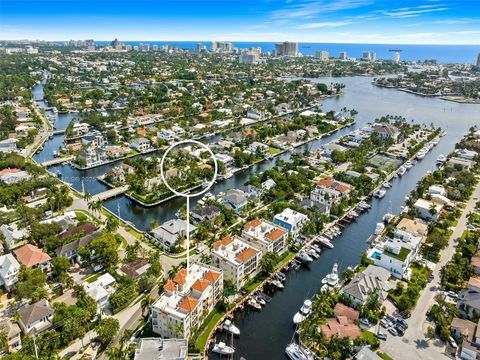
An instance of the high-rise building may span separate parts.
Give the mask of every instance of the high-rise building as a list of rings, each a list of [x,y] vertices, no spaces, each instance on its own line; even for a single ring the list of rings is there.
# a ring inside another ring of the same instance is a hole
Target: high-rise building
[[[339,58],[342,60],[347,60],[348,56],[346,51],[341,51],[343,52],[340,52]]]
[[[480,52],[477,57],[476,66],[477,67],[479,67],[480,69]]]
[[[393,62],[397,63],[400,62],[400,51],[393,51]]]
[[[289,42],[285,42],[276,44],[275,45],[276,56],[298,56],[298,43],[294,42]]]
[[[258,63],[259,62],[259,58],[256,53],[242,53],[239,57],[239,62],[242,64],[248,64],[253,65]]]
[[[111,43],[110,45],[113,47],[117,47],[115,46],[119,45],[119,42],[117,38],[115,38]]]
[[[211,50],[214,52],[232,52],[234,49],[234,47],[232,43],[230,42],[212,41],[211,44]]]
[[[195,51],[199,53],[202,52],[206,51],[206,46],[201,43],[200,43],[196,44],[196,46]]]
[[[368,51],[364,51],[362,54],[362,60],[366,61],[370,61],[371,59],[371,53]]]
[[[371,61],[374,61],[372,62],[376,61],[376,52],[371,52]]]
[[[154,44],[153,46],[152,44],[152,50],[154,51],[158,51],[159,47],[158,49],[158,44]]]
[[[315,53],[315,57],[323,61],[327,61],[329,58],[329,52],[327,51],[318,51]]]

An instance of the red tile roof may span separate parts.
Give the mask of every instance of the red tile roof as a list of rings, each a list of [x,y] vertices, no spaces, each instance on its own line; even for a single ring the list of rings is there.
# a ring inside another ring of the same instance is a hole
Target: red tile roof
[[[23,170],[16,168],[11,169],[13,168],[7,168],[0,171],[0,176],[2,176],[6,174],[18,173],[19,172]]]
[[[244,229],[256,228],[257,227],[262,224],[262,221],[258,219],[254,219],[256,220],[252,220],[244,225]]]
[[[187,270],[184,268],[177,273],[173,279],[174,282],[178,284],[183,285],[186,283]]]
[[[356,310],[341,303],[337,303],[335,306],[333,311],[336,317],[340,317],[342,316],[347,318],[348,320],[353,321],[358,320],[359,316],[359,312]]]
[[[229,244],[234,240],[232,236],[226,236],[224,238],[213,243],[213,247],[218,248],[222,246],[225,246]]]
[[[198,304],[199,301],[189,296],[187,296],[179,303],[178,307],[184,310],[189,312],[193,311]]]
[[[27,244],[15,250],[14,249],[14,254],[19,262],[28,267],[30,267],[47,262],[51,260],[50,256],[37,247],[31,244]]]
[[[171,292],[175,291],[176,289],[176,285],[172,280],[168,280],[167,283],[164,284],[164,290]]]
[[[286,233],[285,231],[277,228],[266,235],[266,236],[269,240],[274,241],[278,239]]]
[[[193,284],[191,288],[201,293],[202,293],[210,286],[210,282],[207,282],[209,281],[199,279]]]
[[[236,258],[242,262],[244,262],[257,254],[257,250],[254,249],[250,247],[248,247],[246,248],[236,255]]]
[[[335,336],[337,336],[340,338],[347,337],[352,340],[353,340],[361,336],[361,331],[357,324],[350,322],[345,316],[341,316],[336,318],[330,318],[326,319],[327,324],[323,325],[320,325],[320,329],[323,334],[328,338]]]
[[[220,276],[221,275],[217,272],[212,271],[210,270],[204,275],[204,279],[212,283],[216,281]]]

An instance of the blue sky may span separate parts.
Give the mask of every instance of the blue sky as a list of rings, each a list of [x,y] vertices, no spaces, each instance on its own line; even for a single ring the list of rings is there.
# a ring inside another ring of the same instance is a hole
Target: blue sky
[[[110,40],[116,37],[123,41],[141,40],[190,41],[226,40],[235,41],[278,41],[368,43],[429,44],[480,44],[480,0],[297,0],[139,0],[135,1],[115,0],[53,0],[47,1],[35,0],[0,0],[0,39],[29,39],[58,40],[81,39]]]

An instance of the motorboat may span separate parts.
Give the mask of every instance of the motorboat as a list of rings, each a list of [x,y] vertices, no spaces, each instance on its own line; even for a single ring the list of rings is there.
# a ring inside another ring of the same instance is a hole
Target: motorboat
[[[411,161],[406,161],[404,165],[403,166],[408,170],[413,167],[413,165]]]
[[[234,354],[235,351],[233,347],[227,345],[223,342],[219,342],[218,344],[215,344],[212,350],[214,352],[221,355],[230,355]]]
[[[310,247],[314,250],[320,255],[322,253],[322,249],[318,246],[314,244],[310,245]]]
[[[285,351],[287,356],[290,360],[309,360],[314,359],[310,356],[306,355],[299,345],[297,344],[292,342],[287,346]]]
[[[309,248],[305,250],[308,254],[310,256],[314,259],[318,259],[319,258],[319,254],[313,249],[311,248]]]
[[[384,188],[388,189],[392,187],[392,186],[389,182],[385,182],[382,186]]]
[[[374,192],[374,196],[378,198],[383,198],[385,196],[386,192],[385,190],[381,189],[378,190]]]
[[[261,310],[261,305],[257,303],[255,299],[254,300],[253,298],[248,300],[248,305],[249,305],[255,309],[257,310]]]
[[[306,252],[302,251],[297,254],[296,258],[303,263],[307,263],[313,261],[313,260]]]
[[[223,326],[223,330],[231,334],[238,336],[240,335],[240,331],[239,328],[232,323],[231,320],[228,319],[224,321]]]
[[[260,296],[258,294],[255,298],[256,302],[262,306],[266,305],[266,304],[265,300]]]
[[[442,130],[442,132],[440,134],[441,137],[443,137],[448,133],[444,130]]]
[[[277,274],[275,275],[278,280],[284,282],[286,279],[286,275],[284,273],[280,272],[277,272],[279,273],[275,273]]]
[[[335,263],[330,274],[327,274],[322,280],[322,284],[326,284],[331,287],[333,288],[338,285],[339,280],[338,269],[338,265],[339,264]]]
[[[311,300],[307,300],[309,299],[305,300],[302,306],[298,312],[294,315],[293,320],[294,324],[298,324],[300,323],[310,314],[311,310],[312,303]]]
[[[423,149],[421,150],[417,153],[416,157],[418,160],[422,160],[425,157],[426,153]]]
[[[384,224],[379,222],[379,223],[376,224],[375,232],[374,233],[375,235],[379,235],[385,228],[385,225]]]
[[[334,248],[334,246],[331,242],[331,241],[324,237],[319,237],[318,240],[319,243],[323,246],[327,248],[332,249]]]
[[[271,281],[272,285],[273,285],[278,288],[281,289],[285,288],[284,287],[284,286],[280,281],[275,279],[276,280],[273,280]]]
[[[447,157],[445,155],[441,154],[437,157],[436,162],[442,164],[446,162],[447,161]]]
[[[396,216],[390,213],[386,213],[383,217],[382,220],[387,223],[390,223],[395,217]]]
[[[407,170],[404,166],[400,166],[401,167],[397,170],[397,174],[400,176],[403,176]]]

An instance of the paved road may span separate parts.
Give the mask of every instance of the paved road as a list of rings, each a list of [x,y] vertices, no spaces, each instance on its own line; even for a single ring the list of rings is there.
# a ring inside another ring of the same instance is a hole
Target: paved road
[[[409,321],[409,327],[403,337],[395,337],[389,334],[388,340],[381,344],[381,350],[392,356],[395,360],[412,359],[432,360],[445,359],[450,359],[444,354],[445,344],[438,339],[430,339],[425,336],[428,325],[426,322],[426,314],[434,302],[435,295],[437,295],[440,288],[440,270],[452,257],[455,252],[455,248],[456,244],[453,240],[461,236],[466,227],[467,221],[467,215],[474,210],[476,201],[480,196],[480,184],[478,184],[472,196],[468,202],[456,226],[450,239],[448,247],[442,252],[439,263],[438,261],[433,272],[434,278],[423,291],[420,297]]]

